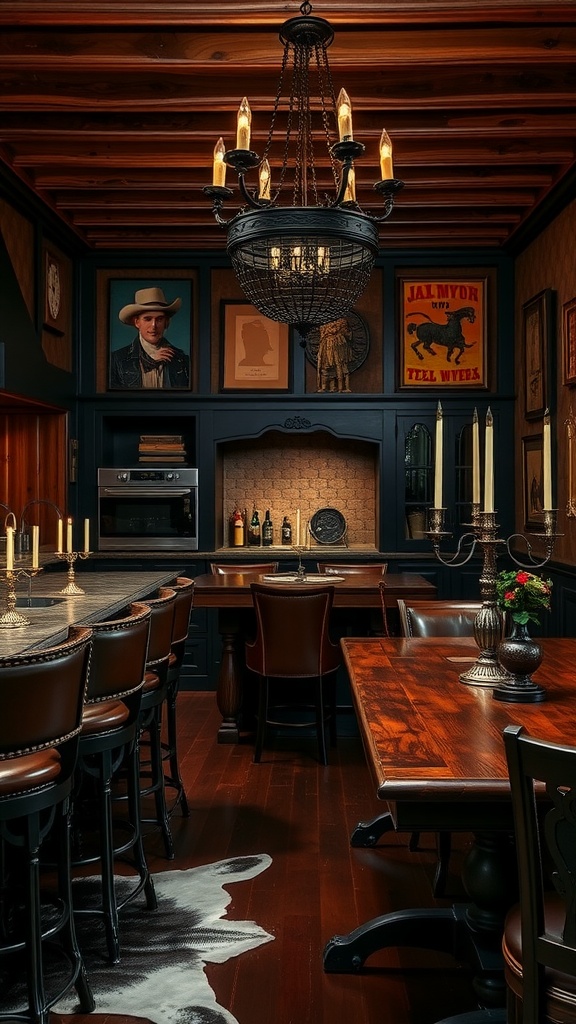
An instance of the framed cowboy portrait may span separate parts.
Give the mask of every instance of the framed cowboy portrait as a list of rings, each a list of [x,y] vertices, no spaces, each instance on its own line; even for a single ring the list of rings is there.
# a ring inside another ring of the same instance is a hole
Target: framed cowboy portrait
[[[193,332],[195,309],[195,280],[190,271],[139,271],[99,272],[97,279],[97,390],[119,390],[179,391],[192,389],[194,385]]]
[[[400,347],[398,383],[400,389],[446,388],[454,390],[463,388],[488,389],[491,368],[488,362],[487,341],[489,330],[489,318],[493,315],[488,305],[493,275],[492,270],[452,270],[445,269],[397,271],[397,318]]]

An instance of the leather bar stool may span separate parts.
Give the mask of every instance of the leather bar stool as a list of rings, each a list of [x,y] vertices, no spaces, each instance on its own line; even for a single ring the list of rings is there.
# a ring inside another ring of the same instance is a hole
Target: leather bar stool
[[[153,796],[155,807],[154,818],[142,815],[142,823],[153,824],[161,830],[167,859],[174,859],[174,847],[166,801],[162,743],[161,736],[163,709],[168,697],[168,676],[172,639],[176,591],[170,588],[160,588],[156,598],[147,598],[143,601],[150,609],[150,634],[142,699],[139,720],[140,744],[145,743],[149,750],[149,761],[140,760],[140,796],[142,801],[147,797]],[[147,786],[142,784],[149,779]]]
[[[95,1008],[74,929],[70,867],[70,811],[74,769],[76,765],[92,633],[88,627],[70,627],[68,638],[61,645],[0,659],[0,834],[5,868],[0,956],[10,958],[6,977],[15,978],[17,959],[22,954],[26,967],[27,1008],[0,1012],[0,1020],[17,1020],[47,1024],[50,1008],[75,986],[83,1013],[89,1013]],[[52,948],[58,940],[68,966],[64,982],[60,976],[57,993],[47,994],[44,975],[44,943],[49,940]],[[48,838],[55,840],[57,853],[56,892],[49,902],[41,888],[40,853]],[[55,913],[42,915],[41,907],[53,902]],[[4,1006],[10,1005],[5,991]]]
[[[168,763],[168,772],[164,771],[164,785],[176,791],[176,797],[171,809],[171,814],[179,803],[184,818],[189,816],[189,807],[180,772],[177,748],[177,700],[181,669],[184,658],[193,604],[194,590],[194,580],[186,577],[179,577],[169,585],[176,593],[171,645],[168,672],[168,690],[166,706],[166,724],[167,742],[162,744],[164,764]]]
[[[119,912],[144,890],[148,910],[156,909],[157,903],[143,848],[140,814],[138,740],[140,711],[150,625],[150,608],[144,604],[132,604],[129,614],[119,618],[93,624],[93,637],[89,679],[80,740],[78,768],[79,774],[74,813],[74,835],[81,853],[73,858],[73,867],[99,862],[102,890],[101,907],[75,907],[77,915],[98,915],[104,922],[108,954],[111,962],[116,963],[120,959]],[[130,864],[137,871],[138,881],[120,903],[117,898],[114,875],[115,860]],[[126,781],[127,813],[122,819],[113,819],[112,787],[121,774]]]

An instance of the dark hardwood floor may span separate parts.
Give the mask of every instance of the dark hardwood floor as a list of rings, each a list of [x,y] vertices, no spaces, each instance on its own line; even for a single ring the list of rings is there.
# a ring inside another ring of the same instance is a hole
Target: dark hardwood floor
[[[448,1015],[475,1007],[467,971],[446,957],[422,951],[391,950],[373,957],[363,972],[353,976],[324,974],[321,957],[326,941],[381,913],[406,907],[445,905],[461,893],[458,873],[469,838],[460,836],[452,858],[448,899],[434,901],[431,888],[435,859],[434,836],[424,835],[420,852],[408,852],[408,836],[385,835],[379,849],[351,849],[348,836],[358,820],[367,820],[384,809],[377,801],[358,737],[341,738],[327,768],[317,764],[313,742],[290,736],[265,749],[262,764],[254,765],[250,740],[238,745],[219,745],[215,739],[220,718],[213,693],[182,693],[179,697],[180,759],[192,814],[184,820],[177,810],[172,819],[177,858],[166,861],[158,835],[149,835],[145,842],[153,872],[196,866],[229,857],[266,853],[272,857],[272,865],[253,880],[232,885],[228,919],[252,919],[276,937],[273,941],[219,965],[207,965],[206,974],[218,1000],[243,1024],[432,1024]],[[135,1018],[98,1016],[94,1015],[58,1018],[76,1024],[123,1024]]]

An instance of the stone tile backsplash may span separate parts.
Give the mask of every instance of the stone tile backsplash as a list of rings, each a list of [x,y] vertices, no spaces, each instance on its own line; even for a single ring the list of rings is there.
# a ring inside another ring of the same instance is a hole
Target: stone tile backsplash
[[[261,521],[269,508],[274,528],[274,545],[280,545],[280,528],[284,514],[289,516],[295,536],[296,514],[299,508],[302,528],[319,508],[332,507],[338,509],[346,519],[348,546],[377,546],[377,497],[378,491],[377,446],[348,439],[336,438],[325,432],[297,436],[271,431],[260,438],[238,441],[225,446],[222,460],[223,484],[223,519],[225,527],[236,503],[250,515],[254,506],[258,509]]]

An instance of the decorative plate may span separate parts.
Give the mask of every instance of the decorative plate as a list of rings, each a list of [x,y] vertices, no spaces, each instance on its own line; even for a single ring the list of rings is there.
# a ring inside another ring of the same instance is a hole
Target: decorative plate
[[[316,542],[320,544],[335,544],[343,540],[346,534],[347,528],[345,517],[338,509],[327,507],[318,510],[311,518],[309,527],[311,535]]]

